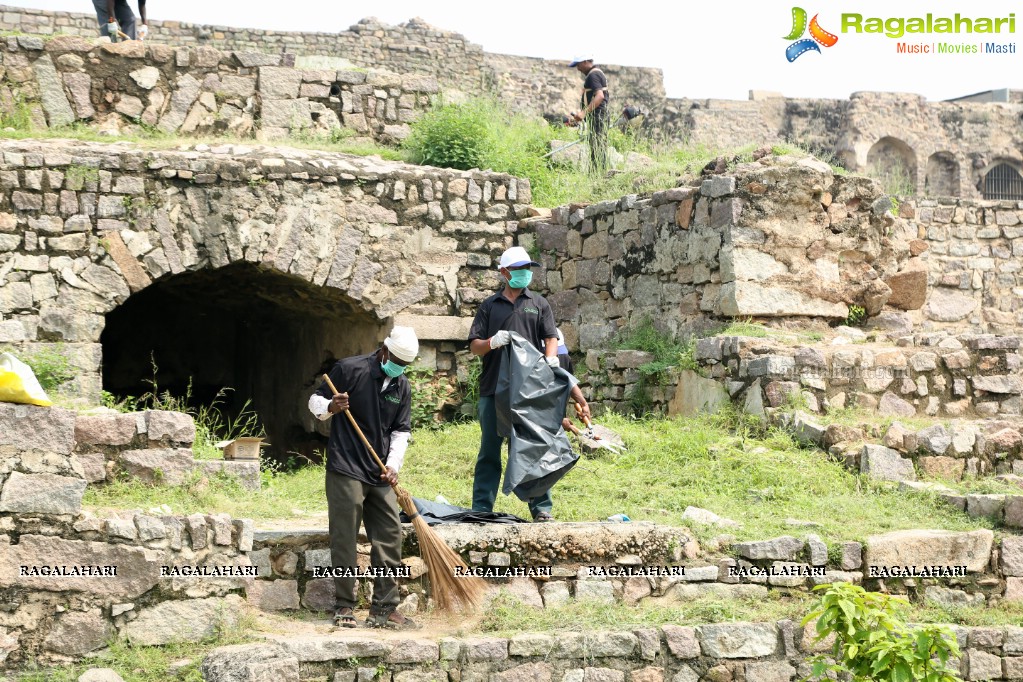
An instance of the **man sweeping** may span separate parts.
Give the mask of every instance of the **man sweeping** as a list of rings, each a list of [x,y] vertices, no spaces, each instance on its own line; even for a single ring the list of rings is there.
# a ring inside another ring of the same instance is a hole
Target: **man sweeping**
[[[417,625],[396,610],[399,599],[397,577],[379,569],[400,569],[402,535],[395,494],[391,486],[396,484],[411,434],[411,388],[403,371],[418,356],[418,341],[413,328],[396,326],[375,353],[341,359],[329,372],[330,379],[340,392],[335,396],[325,381],[309,399],[309,410],[322,421],[348,409],[377,454],[387,453],[383,474],[345,416],[332,420],[327,451],[326,482],[332,567],[334,576],[336,603],[333,625],[350,629],[358,625],[353,611],[356,604],[357,539],[360,523],[364,525],[371,544],[371,566],[379,572],[374,578],[371,608],[366,626],[396,629],[415,629]]]

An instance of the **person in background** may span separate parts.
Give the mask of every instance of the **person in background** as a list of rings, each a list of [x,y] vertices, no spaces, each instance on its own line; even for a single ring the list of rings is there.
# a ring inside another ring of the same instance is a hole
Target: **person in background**
[[[481,443],[474,472],[473,511],[493,511],[502,473],[501,450],[504,440],[498,433],[495,396],[500,368],[500,354],[491,352],[508,344],[511,330],[518,333],[544,354],[549,367],[558,367],[557,346],[557,332],[551,307],[544,297],[528,288],[532,280],[532,268],[540,265],[532,260],[525,249],[517,246],[507,249],[500,258],[499,271],[505,282],[501,290],[484,300],[477,312],[469,332],[470,352],[482,358],[478,410],[481,433]],[[541,522],[554,520],[551,514],[553,503],[549,491],[527,502],[534,521]]]
[[[114,43],[119,39],[118,30],[132,40],[144,40],[148,33],[146,6],[146,0],[138,0],[138,7],[141,20],[141,24],[136,28],[136,19],[129,6],[127,0],[93,0],[94,6],[99,24],[101,36],[109,36]]]
[[[337,362],[328,374],[340,394],[334,395],[325,381],[309,399],[308,408],[319,420],[326,420],[352,407],[351,413],[374,450],[382,455],[387,469],[382,473],[346,416],[335,417],[331,424],[327,451],[326,490],[332,568],[353,571],[357,569],[357,538],[360,525],[364,524],[371,543],[371,564],[373,568],[400,569],[402,536],[394,490],[411,434],[411,387],[403,371],[418,355],[419,345],[414,329],[397,325],[375,353],[346,358]],[[395,609],[400,599],[396,577],[376,576],[367,626],[404,630],[418,628],[416,624]],[[336,607],[333,625],[352,629],[358,625],[353,611],[356,604],[356,578],[334,576]]]
[[[603,175],[608,167],[607,141],[609,122],[609,104],[610,97],[607,78],[601,69],[595,66],[592,57],[580,57],[570,62],[569,67],[574,67],[585,76],[581,101],[582,109],[572,115],[575,122],[587,121],[588,129],[590,157],[590,172]]]

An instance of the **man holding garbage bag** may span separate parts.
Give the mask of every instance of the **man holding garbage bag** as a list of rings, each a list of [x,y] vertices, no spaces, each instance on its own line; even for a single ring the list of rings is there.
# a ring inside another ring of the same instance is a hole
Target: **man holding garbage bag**
[[[498,430],[498,417],[495,397],[501,366],[500,353],[494,351],[508,345],[513,331],[526,340],[542,354],[547,365],[552,368],[559,368],[557,331],[552,310],[546,298],[528,289],[532,279],[532,267],[538,267],[523,247],[513,247],[506,250],[500,258],[499,271],[505,282],[501,290],[484,300],[477,312],[469,333],[470,349],[473,354],[482,357],[478,413],[481,429],[481,443],[475,466],[472,509],[476,511],[492,511],[501,479],[501,449],[504,439]],[[552,499],[548,490],[526,501],[535,522],[551,521]],[[560,417],[548,428],[556,433],[560,428]]]

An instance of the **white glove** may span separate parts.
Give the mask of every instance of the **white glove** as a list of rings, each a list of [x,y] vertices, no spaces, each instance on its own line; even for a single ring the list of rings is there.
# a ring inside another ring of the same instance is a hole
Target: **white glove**
[[[119,38],[118,33],[119,28],[118,24],[114,21],[110,21],[107,25],[108,34],[112,42],[117,42]]]
[[[490,348],[495,349],[507,345],[510,341],[510,332],[506,330],[499,330],[490,340]]]
[[[558,357],[554,356],[546,356],[545,358],[546,362],[552,369],[560,367],[560,362]]]
[[[144,41],[148,34],[148,26],[145,24],[141,24],[137,29],[136,34],[137,32],[137,39],[140,41]]]

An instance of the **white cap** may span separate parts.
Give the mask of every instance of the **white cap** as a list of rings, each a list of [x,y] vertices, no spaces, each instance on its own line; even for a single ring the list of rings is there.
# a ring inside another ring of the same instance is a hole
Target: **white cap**
[[[569,68],[574,67],[583,62],[588,61],[593,61],[593,58],[588,56],[580,56],[575,58],[569,63]]]
[[[527,251],[522,246],[515,246],[504,251],[500,259],[500,264],[499,269],[515,267],[527,265],[538,267],[540,264],[532,260]]]
[[[392,354],[400,360],[411,363],[416,359],[419,349],[419,345],[418,340],[414,331],[411,327],[396,326],[393,327],[389,336],[384,340],[384,344]]]

